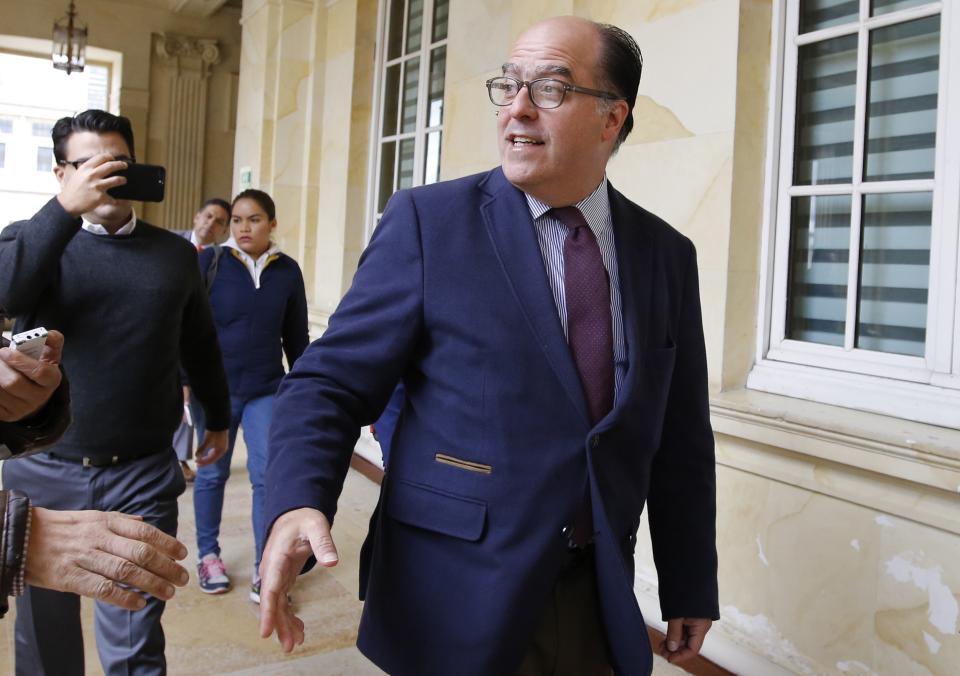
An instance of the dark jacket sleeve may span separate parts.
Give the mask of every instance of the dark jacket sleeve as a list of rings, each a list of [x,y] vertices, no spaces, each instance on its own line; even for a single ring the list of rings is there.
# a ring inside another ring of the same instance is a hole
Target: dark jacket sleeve
[[[11,224],[0,232],[0,308],[9,316],[28,315],[35,307],[42,293],[59,276],[59,262],[68,243],[79,230],[81,221],[72,217],[65,211],[56,198],[52,198],[31,220]]]
[[[692,243],[687,242],[688,252],[678,328],[675,339],[676,359],[666,411],[660,447],[654,460],[648,500],[651,537],[658,576],[661,609],[664,620],[682,617],[719,619],[716,540],[715,458],[713,433],[710,421],[706,355],[702,324],[696,256]]]
[[[64,374],[60,385],[43,408],[27,418],[14,422],[0,422],[0,460],[27,455],[41,450],[59,440],[71,422],[69,384]],[[9,342],[5,339],[0,339],[0,346],[6,346]]]
[[[12,457],[17,457],[37,452],[59,440],[71,422],[69,385],[64,375],[60,385],[43,408],[32,416],[12,423],[0,422],[0,460]]]
[[[279,515],[304,506],[321,510],[332,522],[354,447],[362,426],[370,424],[380,414],[415,350],[422,331],[423,279],[419,224],[414,204],[407,190],[393,195],[380,223],[362,257],[352,285],[331,317],[326,332],[305,350],[278,389],[271,429],[268,465],[266,472],[265,520],[267,534]]]
[[[296,280],[294,287],[287,301],[284,316],[282,342],[288,365],[291,370],[295,362],[302,354],[309,344],[307,305],[304,283],[302,273],[296,262],[291,258]]]
[[[22,595],[24,582],[24,569],[27,541],[29,536],[30,516],[30,502],[26,495],[16,490],[0,490],[0,617],[4,616],[8,609],[8,597]]]
[[[222,356],[213,320],[208,296],[198,268],[183,272],[191,279],[190,295],[184,311],[180,340],[182,369],[193,392],[203,406],[207,430],[225,431],[230,425],[230,407],[229,394]]]

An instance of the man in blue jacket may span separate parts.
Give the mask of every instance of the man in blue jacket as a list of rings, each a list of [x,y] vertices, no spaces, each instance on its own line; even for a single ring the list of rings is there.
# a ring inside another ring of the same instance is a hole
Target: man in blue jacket
[[[272,525],[263,561],[262,636],[276,631],[285,651],[303,640],[304,623],[294,616],[284,595],[312,556],[328,567],[339,560],[329,530],[359,428],[377,418],[399,378],[407,391],[379,501],[360,560],[361,595],[365,601],[357,646],[391,675],[648,674],[653,655],[633,589],[633,549],[642,510],[648,504],[663,616],[669,622],[665,652],[673,663],[695,656],[718,610],[715,535],[715,471],[695,249],[689,240],[615,190],[605,178],[606,163],[629,132],[643,59],[632,37],[615,27],[563,16],[537,24],[520,36],[501,75],[486,82],[490,99],[498,108],[500,169],[394,194],[325,335],[307,350],[280,387],[267,476],[267,523]]]

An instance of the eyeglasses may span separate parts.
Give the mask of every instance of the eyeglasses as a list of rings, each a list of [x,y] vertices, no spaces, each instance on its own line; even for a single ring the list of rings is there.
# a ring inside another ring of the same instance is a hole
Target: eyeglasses
[[[524,86],[527,87],[530,99],[534,106],[543,109],[553,109],[558,107],[563,103],[566,92],[571,91],[585,94],[608,100],[620,100],[624,98],[613,93],[576,86],[563,81],[551,78],[542,78],[531,81],[521,81],[511,77],[503,76],[490,79],[485,82],[490,100],[494,105],[503,106],[511,104]]]
[[[87,162],[90,158],[88,157],[72,161],[64,160],[57,161],[57,164],[61,166],[71,166],[75,169],[79,169],[80,166]],[[114,161],[121,161],[128,164],[135,163],[135,158],[120,155],[114,158]]]

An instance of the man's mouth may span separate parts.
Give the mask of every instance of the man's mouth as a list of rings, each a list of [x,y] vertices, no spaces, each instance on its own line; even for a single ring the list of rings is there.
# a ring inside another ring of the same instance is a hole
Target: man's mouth
[[[542,141],[529,136],[521,135],[511,135],[509,138],[514,147],[536,145],[545,145]]]

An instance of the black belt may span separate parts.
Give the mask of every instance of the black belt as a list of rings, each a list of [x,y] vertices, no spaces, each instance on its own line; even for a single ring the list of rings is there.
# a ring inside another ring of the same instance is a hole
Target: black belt
[[[93,457],[80,456],[82,457],[62,455],[54,452],[47,453],[51,457],[60,460],[83,465],[85,467],[92,467],[99,468],[115,466],[155,455],[170,449],[163,449],[161,450],[153,450],[139,454],[119,456]]]

